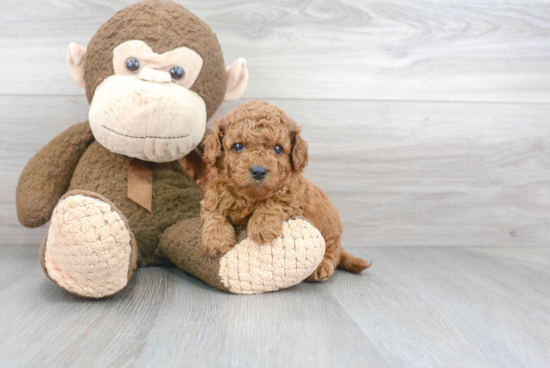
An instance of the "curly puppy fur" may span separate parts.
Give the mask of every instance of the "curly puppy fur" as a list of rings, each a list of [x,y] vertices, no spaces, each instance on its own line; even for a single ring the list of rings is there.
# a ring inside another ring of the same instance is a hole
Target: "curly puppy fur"
[[[312,222],[320,231],[326,241],[326,251],[323,261],[308,280],[322,282],[331,276],[337,266],[357,274],[370,266],[367,261],[357,258],[341,249],[342,224],[337,210],[319,188],[305,179],[302,173],[308,161],[307,143],[300,137],[300,127],[280,109],[265,102],[256,101],[242,105],[215,123],[215,132],[206,139],[204,159],[212,169],[205,198],[201,203],[202,239],[203,250],[213,258],[225,253],[237,242],[235,230],[245,230],[250,239],[260,244],[269,243],[281,234],[283,222],[295,216],[303,216]],[[266,169],[265,177],[260,179],[253,177],[252,167],[262,167]],[[274,150],[277,145],[283,149],[278,153]]]

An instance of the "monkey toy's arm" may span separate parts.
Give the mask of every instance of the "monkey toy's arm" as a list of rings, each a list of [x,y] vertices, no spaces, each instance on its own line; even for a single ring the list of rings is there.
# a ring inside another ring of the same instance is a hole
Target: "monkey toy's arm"
[[[20,177],[16,192],[16,204],[19,221],[26,227],[37,227],[47,222],[50,218],[54,208],[60,198],[68,189],[75,167],[88,146],[94,139],[93,134],[87,121],[75,125],[60,134],[33,156],[27,164]]]

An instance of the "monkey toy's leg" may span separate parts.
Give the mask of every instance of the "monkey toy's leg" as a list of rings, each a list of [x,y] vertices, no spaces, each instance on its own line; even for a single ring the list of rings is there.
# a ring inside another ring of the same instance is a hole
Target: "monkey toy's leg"
[[[73,190],[63,196],[54,209],[48,234],[42,245],[40,252],[40,261],[47,276],[65,290],[76,295],[89,298],[100,298],[112,295],[126,286],[135,269],[138,252],[136,242],[125,217],[109,200],[97,193]]]
[[[290,287],[297,284],[307,278],[318,266],[322,261],[325,250],[325,242],[320,232],[306,219],[302,217],[294,217],[284,223],[282,235],[270,243],[259,245],[244,236],[240,236],[241,241],[223,255],[213,258],[209,257],[201,248],[201,239],[200,218],[189,219],[180,221],[166,230],[161,237],[159,248],[171,261],[184,271],[223,291],[239,294],[254,294],[268,292]]]

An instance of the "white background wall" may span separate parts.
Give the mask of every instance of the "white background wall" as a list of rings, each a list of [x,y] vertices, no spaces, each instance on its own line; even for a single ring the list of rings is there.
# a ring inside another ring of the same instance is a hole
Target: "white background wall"
[[[260,99],[280,106],[304,127],[304,136],[310,144],[310,164],[305,174],[325,191],[338,208],[344,223],[344,246],[434,245],[439,246],[547,246],[550,236],[550,3],[546,1],[395,1],[353,1],[349,0],[311,1],[178,1],[204,19],[217,34],[228,64],[238,57],[247,58],[251,79],[242,102],[221,105],[215,119],[244,101]],[[27,0],[0,0],[0,237],[0,244],[40,245],[47,228],[27,229],[18,224],[15,208],[15,189],[20,172],[30,157],[57,134],[73,124],[87,119],[88,104],[81,89],[72,83],[65,61],[66,47],[72,41],[85,45],[103,21],[133,1]]]

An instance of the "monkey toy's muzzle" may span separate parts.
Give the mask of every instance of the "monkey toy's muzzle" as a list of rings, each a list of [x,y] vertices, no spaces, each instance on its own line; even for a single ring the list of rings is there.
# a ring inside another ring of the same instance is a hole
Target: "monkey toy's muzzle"
[[[89,113],[89,122],[95,138],[101,145],[115,153],[151,162],[169,162],[177,160],[185,156],[199,144],[203,137],[206,125],[206,107],[202,98],[196,93],[186,88],[162,79],[156,80],[158,76],[153,73],[147,78],[114,75],[107,78],[96,89]]]

